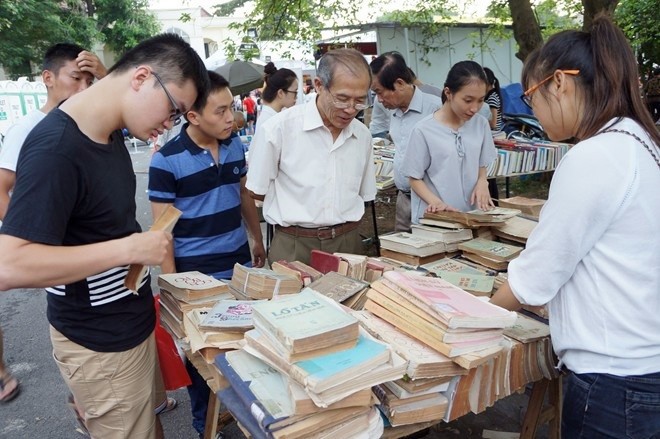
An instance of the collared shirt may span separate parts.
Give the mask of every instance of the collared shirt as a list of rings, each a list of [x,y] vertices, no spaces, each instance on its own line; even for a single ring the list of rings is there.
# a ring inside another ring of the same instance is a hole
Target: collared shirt
[[[364,213],[364,202],[374,200],[376,192],[374,160],[369,130],[361,122],[354,120],[344,129],[334,141],[331,132],[325,127],[315,100],[301,105],[297,105],[272,117],[259,129],[252,140],[247,182],[246,187],[256,194],[265,195],[263,210],[264,216],[269,223],[284,226],[320,227],[360,220]]]
[[[395,145],[394,168],[394,180],[397,188],[404,191],[410,191],[410,185],[408,179],[403,172],[403,165],[405,161],[405,156],[412,129],[418,122],[434,112],[442,106],[442,102],[439,97],[422,92],[417,86],[414,93],[408,108],[405,112],[400,109],[396,109],[391,116],[390,131],[390,135]]]
[[[231,279],[234,263],[250,264],[250,254],[246,231],[242,221],[241,206],[241,179],[246,173],[245,156],[240,138],[235,134],[219,142],[217,163],[209,151],[196,145],[186,131],[187,123],[180,133],[153,155],[149,171],[149,199],[153,202],[172,204],[183,212],[173,231],[175,264],[178,271],[199,271],[219,279]]]

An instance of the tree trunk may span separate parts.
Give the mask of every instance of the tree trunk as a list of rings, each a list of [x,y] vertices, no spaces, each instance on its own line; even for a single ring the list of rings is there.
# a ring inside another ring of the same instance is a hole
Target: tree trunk
[[[514,37],[519,46],[519,50],[516,57],[524,61],[529,54],[543,43],[540,27],[531,5],[530,0],[508,0],[509,7],[511,12],[512,22]]]
[[[591,30],[593,20],[598,13],[603,12],[610,16],[612,16],[620,0],[582,0],[584,18],[583,21],[583,30],[587,32]]]

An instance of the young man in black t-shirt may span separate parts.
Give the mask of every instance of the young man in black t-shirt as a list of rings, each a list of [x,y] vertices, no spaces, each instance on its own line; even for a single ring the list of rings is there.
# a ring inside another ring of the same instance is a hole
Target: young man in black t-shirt
[[[156,419],[154,413],[153,386],[156,369],[154,333],[155,315],[149,277],[144,278],[136,295],[122,286],[129,264],[155,265],[162,263],[172,236],[165,232],[141,232],[135,213],[135,175],[120,130],[125,127],[136,137],[144,140],[169,128],[208,86],[208,77],[202,61],[190,46],[174,34],[164,34],[147,40],[125,54],[103,79],[88,89],[72,97],[50,113],[28,135],[18,162],[16,186],[0,234],[0,289],[46,287],[54,357],[67,384],[84,412],[85,423],[93,438],[151,438],[156,436]]]

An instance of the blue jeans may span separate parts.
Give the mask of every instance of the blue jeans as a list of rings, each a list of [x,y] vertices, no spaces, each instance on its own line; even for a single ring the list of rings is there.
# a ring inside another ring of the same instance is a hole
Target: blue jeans
[[[591,439],[606,438],[629,439],[660,439],[660,372],[641,376],[620,377],[606,374],[589,373],[591,374],[569,374],[563,403],[562,422],[562,439]]]
[[[188,393],[190,398],[193,421],[192,423],[193,427],[198,433],[203,434],[205,429],[206,416],[207,412],[210,393],[210,389],[204,379],[193,365],[186,358],[186,368],[192,381],[191,385],[187,387]]]

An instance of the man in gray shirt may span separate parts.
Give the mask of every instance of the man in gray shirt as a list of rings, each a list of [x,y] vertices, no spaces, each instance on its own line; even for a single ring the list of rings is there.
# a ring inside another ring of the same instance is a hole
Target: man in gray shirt
[[[406,64],[402,55],[397,52],[387,52],[374,59],[370,65],[373,76],[371,88],[384,107],[393,111],[390,117],[390,136],[395,145],[394,168],[394,176],[395,184],[398,189],[395,231],[410,231],[411,218],[410,203],[410,186],[407,178],[402,172],[403,165],[410,135],[414,126],[421,120],[430,115],[442,106],[440,97],[422,92],[414,83],[415,78]]]

